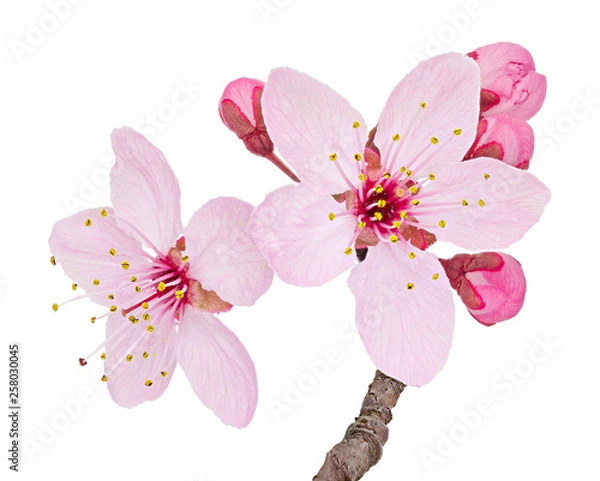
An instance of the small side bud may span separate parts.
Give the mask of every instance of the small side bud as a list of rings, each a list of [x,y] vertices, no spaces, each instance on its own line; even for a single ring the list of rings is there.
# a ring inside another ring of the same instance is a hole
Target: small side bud
[[[517,260],[507,254],[492,252],[485,252],[477,254],[459,254],[449,259],[440,259],[451,285],[455,289],[471,315],[480,323],[489,326],[514,317],[523,306],[526,289],[526,281],[521,265]]]
[[[243,141],[246,147],[251,153],[268,159],[287,175],[296,182],[300,182],[296,175],[274,154],[274,145],[267,131],[263,118],[261,101],[265,83],[259,80],[246,78],[238,78],[227,85],[219,102],[219,113],[223,123]]]

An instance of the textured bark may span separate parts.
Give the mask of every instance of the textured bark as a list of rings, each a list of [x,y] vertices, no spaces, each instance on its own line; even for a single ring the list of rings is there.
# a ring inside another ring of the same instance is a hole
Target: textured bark
[[[355,420],[348,428],[343,440],[328,452],[323,465],[312,481],[357,481],[373,466],[380,460],[383,452],[383,445],[387,442],[389,432],[387,425],[392,419],[391,409],[395,406],[400,395],[407,385],[390,377],[377,370],[375,376],[363,401],[359,416]]]

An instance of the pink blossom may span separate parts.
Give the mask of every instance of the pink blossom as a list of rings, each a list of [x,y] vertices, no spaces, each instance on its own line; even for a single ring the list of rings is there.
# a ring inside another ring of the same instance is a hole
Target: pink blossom
[[[268,159],[294,181],[300,182],[296,176],[274,153],[274,146],[265,126],[262,111],[261,100],[264,88],[264,82],[255,79],[245,78],[240,78],[231,82],[226,86],[219,103],[219,113],[223,123],[243,141],[248,151],[254,154]]]
[[[356,319],[360,336],[376,367],[388,375],[412,385],[426,384],[437,374],[447,360],[453,332],[454,310],[450,284],[436,256],[425,250],[438,239],[469,249],[504,248],[519,239],[538,220],[549,199],[549,190],[533,175],[484,156],[462,163],[463,156],[474,142],[479,115],[480,70],[472,59],[458,54],[444,54],[422,62],[393,89],[375,128],[370,134],[361,115],[343,97],[311,77],[288,68],[275,69],[270,74],[263,96],[264,121],[279,152],[299,174],[302,184],[282,187],[269,194],[252,215],[250,226],[255,241],[282,280],[302,286],[321,285],[352,267],[348,285],[356,299]],[[357,265],[354,251],[368,247],[366,259]]]
[[[534,61],[530,53],[520,45],[506,42],[501,42],[481,47],[467,54],[476,60],[481,70],[481,116],[496,115],[502,113],[509,114],[524,120],[530,119],[540,108],[545,98],[546,92],[546,78],[535,71]]]
[[[235,198],[215,198],[196,211],[185,229],[180,222],[180,194],[178,182],[162,153],[140,134],[128,128],[113,131],[112,142],[117,160],[111,172],[111,198],[113,206],[85,210],[56,223],[49,240],[52,252],[68,276],[95,302],[106,307],[106,314],[92,318],[92,322],[106,316],[105,376],[110,394],[116,403],[127,408],[160,397],[171,380],[175,367],[180,364],[196,395],[226,424],[238,427],[246,426],[252,418],[257,403],[257,381],[253,362],[238,338],[212,314],[227,311],[234,305],[250,306],[268,289],[272,279],[272,272],[247,232],[252,206]]]
[[[521,169],[527,169],[534,150],[534,136],[533,131],[526,121],[519,118],[504,114],[480,118],[475,141],[465,156],[465,160],[481,157],[489,157],[494,158]]]
[[[485,252],[471,255],[467,254],[459,254],[447,260],[440,260],[452,287],[456,290],[458,294],[472,316],[481,323],[488,326],[512,318],[519,312],[523,305],[526,291],[526,280],[520,263],[513,257],[503,253],[489,252]]]

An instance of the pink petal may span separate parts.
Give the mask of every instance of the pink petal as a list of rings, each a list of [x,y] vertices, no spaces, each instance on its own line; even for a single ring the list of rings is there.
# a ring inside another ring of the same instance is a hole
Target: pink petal
[[[338,168],[354,181],[358,174],[357,163],[353,156],[358,153],[362,155],[367,136],[366,126],[360,113],[353,108],[348,101],[324,84],[304,74],[288,68],[279,68],[271,71],[263,96],[263,112],[267,128],[276,148],[296,172],[304,184],[315,192],[323,194],[336,194],[348,190],[349,186],[340,173]],[[361,125],[357,128],[352,127],[356,121]],[[335,154],[336,161],[331,161],[329,157]]]
[[[161,318],[151,318],[148,322],[140,318],[135,325],[118,311],[109,316],[106,327],[106,352],[105,371],[110,394],[114,401],[121,406],[131,408],[143,402],[154,400],[161,396],[168,385],[176,367],[175,352],[175,334],[173,317],[166,315]],[[135,301],[132,295],[124,305],[132,305]],[[149,332],[148,326],[152,326],[154,332]]]
[[[356,317],[358,329],[366,349],[378,369],[390,376],[410,385],[420,386],[429,382],[442,368],[448,356],[452,339],[454,320],[454,309],[451,290],[443,269],[435,256],[427,252],[416,251],[414,260],[409,258],[407,246],[380,244],[370,249],[366,260],[354,268],[348,280],[349,286],[356,299]],[[413,289],[407,288],[408,283],[412,283]]]
[[[268,288],[272,282],[273,272],[251,238],[248,225],[253,208],[250,204],[235,198],[217,198],[210,201],[194,213],[188,225],[184,230],[187,248],[186,253],[190,258],[190,267],[189,276],[200,281],[204,289],[215,291],[220,298],[235,305],[251,306]]]
[[[338,216],[333,221],[329,219],[329,214],[345,211],[345,206],[336,202],[331,196],[315,194],[302,184],[284,187],[270,193],[256,209],[251,219],[250,229],[254,240],[265,256],[278,276],[285,282],[303,286],[316,286],[325,283],[351,267],[355,261],[354,256],[345,254],[345,249],[353,244],[352,240],[357,220],[354,216]]]
[[[241,119],[234,115],[227,115],[227,109],[236,108],[240,114],[244,116],[248,124],[252,127],[257,127],[257,122],[255,108],[255,91],[264,89],[264,82],[255,79],[245,78],[238,78],[227,85],[223,93],[219,103],[219,113],[224,123],[232,130],[238,134],[247,129],[247,125],[240,124]],[[249,131],[244,132],[249,134]]]
[[[482,115],[486,116],[507,113],[528,120],[539,110],[545,98],[546,90],[546,80],[544,76],[536,73],[533,59],[530,53],[520,45],[506,42],[501,42],[481,47],[469,54],[479,64],[481,71],[481,88],[497,99],[487,108],[482,108]]]
[[[201,401],[219,417],[223,423],[240,428],[247,426],[254,414],[257,402],[257,380],[254,365],[247,351],[237,337],[214,316],[192,309],[188,309],[181,320],[178,333],[179,341],[177,347],[176,356],[194,391]]]
[[[484,126],[480,135],[475,142],[466,158],[491,157],[501,160],[507,164],[518,168],[527,169],[534,150],[534,136],[533,129],[523,120],[509,115],[502,114],[494,116],[488,116],[480,120],[480,126]]]
[[[419,63],[393,90],[380,116],[375,141],[380,150],[384,169],[391,172],[396,168],[403,166],[416,171],[423,169],[435,169],[436,165],[460,162],[474,140],[478,121],[480,88],[478,67],[474,61],[455,52],[437,56]]]
[[[66,274],[97,303],[106,306],[113,305],[115,301],[108,299],[108,294],[117,294],[124,285],[130,286],[131,273],[123,267],[124,261],[127,265],[147,267],[150,263],[138,240],[127,234],[117,226],[113,210],[108,207],[85,210],[59,221],[54,225],[49,241],[50,248],[58,263],[61,264]]]
[[[119,225],[127,232],[135,232],[138,237],[154,248],[163,253],[173,246],[182,229],[180,217],[180,194],[178,181],[162,153],[140,134],[129,128],[122,128],[112,132],[112,144],[117,159],[111,171],[111,198]]]
[[[508,166],[494,159],[478,158],[435,171],[435,179],[423,189],[419,205],[409,212],[419,220],[419,225],[437,236],[439,240],[452,242],[461,247],[474,250],[506,247],[521,238],[529,228],[537,222],[550,198],[550,193],[547,187],[533,175],[525,171]]]

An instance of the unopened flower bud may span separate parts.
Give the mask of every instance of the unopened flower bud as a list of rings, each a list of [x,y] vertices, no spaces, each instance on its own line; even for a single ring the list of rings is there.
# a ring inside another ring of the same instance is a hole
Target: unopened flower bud
[[[546,78],[535,71],[534,61],[530,53],[524,48],[516,44],[505,42],[501,42],[478,48],[467,55],[474,59],[478,63],[481,73],[481,116],[486,116],[504,113],[526,120],[530,118],[540,109],[546,94]]]
[[[268,159],[295,181],[300,182],[296,176],[274,153],[274,145],[267,131],[263,118],[261,100],[265,84],[260,80],[245,78],[240,78],[229,83],[225,89],[219,103],[219,113],[224,124],[240,138],[251,153]]]
[[[520,262],[505,253],[485,252],[477,254],[459,254],[449,259],[440,259],[451,285],[455,289],[471,315],[480,323],[488,326],[514,317],[523,306],[526,288],[526,281]]]
[[[481,157],[491,157],[502,161],[509,165],[522,169],[527,169],[534,151],[534,132],[527,122],[519,118],[504,114],[481,118],[479,122],[475,142],[465,156],[465,160]]]

